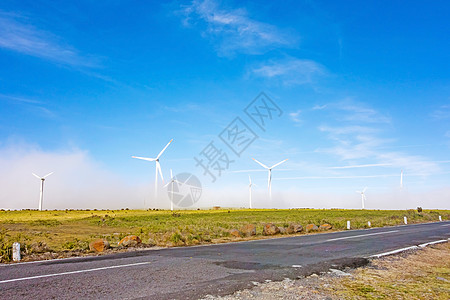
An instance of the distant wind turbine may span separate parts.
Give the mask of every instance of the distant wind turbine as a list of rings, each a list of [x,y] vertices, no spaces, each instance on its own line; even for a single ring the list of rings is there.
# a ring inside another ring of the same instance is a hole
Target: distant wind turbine
[[[249,176],[249,186],[248,184],[249,190],[249,208],[252,209],[252,186],[255,185],[256,187],[256,184],[252,183],[250,175]]]
[[[403,187],[403,170],[401,170],[400,181],[400,189],[404,188]]]
[[[267,166],[257,160],[253,158],[252,158],[253,160],[263,167],[268,170],[268,188],[270,200],[272,196],[271,189],[271,183],[272,173],[272,169],[288,160],[289,159],[286,159],[270,167]]]
[[[156,162],[155,173],[155,199],[157,198],[158,176],[158,172],[162,180],[162,182],[164,182],[164,178],[163,177],[159,160],[161,156],[173,140],[172,138],[167,145],[163,148],[156,158],[152,158],[140,157],[132,156],[132,158],[134,158],[149,161],[154,161]]]
[[[365,205],[364,204],[366,199],[365,192],[367,189],[367,187],[366,187],[361,191],[356,191],[356,192],[361,194],[362,208],[363,209],[365,209]]]
[[[171,210],[172,212],[174,208],[173,201],[174,187],[174,183],[180,183],[180,182],[176,180],[173,176],[172,169],[170,169],[170,174],[171,178],[170,182],[167,183],[164,187],[171,185]]]
[[[42,177],[39,176],[34,173],[32,173],[32,175],[41,180],[40,191],[39,209],[39,211],[42,211],[43,201],[44,183],[46,177],[47,177],[54,173],[52,172]]]

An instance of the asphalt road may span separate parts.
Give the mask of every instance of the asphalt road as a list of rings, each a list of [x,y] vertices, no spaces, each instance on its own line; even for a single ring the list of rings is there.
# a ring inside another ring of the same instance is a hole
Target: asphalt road
[[[93,257],[57,260],[7,265],[0,265],[0,299],[198,299],[206,295],[224,295],[240,289],[251,287],[255,281],[291,279],[334,268],[356,267],[367,263],[367,257],[397,249],[450,238],[450,221],[443,222],[327,233],[204,246],[165,249],[123,253]]]

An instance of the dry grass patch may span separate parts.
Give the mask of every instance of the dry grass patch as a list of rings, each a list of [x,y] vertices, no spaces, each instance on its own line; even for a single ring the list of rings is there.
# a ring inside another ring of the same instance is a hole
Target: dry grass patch
[[[326,288],[337,296],[349,299],[440,299],[445,300],[449,299],[450,291],[450,242],[438,245],[432,246],[416,251],[412,254],[406,254],[373,260],[369,266],[355,270],[353,276],[335,280],[332,284],[331,288]]]

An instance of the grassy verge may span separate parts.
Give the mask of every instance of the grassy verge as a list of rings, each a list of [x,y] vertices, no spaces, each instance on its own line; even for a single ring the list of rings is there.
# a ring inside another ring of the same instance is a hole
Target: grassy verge
[[[317,225],[328,223],[332,225],[334,230],[344,230],[346,226],[346,220],[350,220],[353,228],[367,228],[367,221],[371,221],[372,227],[388,226],[402,224],[404,215],[408,217],[408,223],[415,223],[437,221],[440,214],[445,220],[450,218],[450,211],[435,211],[425,210],[420,213],[414,210],[398,210],[394,211],[372,210],[323,210],[305,209],[283,210],[224,210],[178,211],[174,212],[168,211],[119,210],[47,211],[0,211],[0,261],[8,261],[10,257],[9,249],[13,242],[20,242],[25,255],[33,251],[31,245],[44,242],[47,246],[45,251],[66,251],[87,250],[89,242],[98,238],[106,238],[113,246],[126,235],[133,234],[139,236],[145,244],[161,246],[181,246],[237,240],[230,236],[229,229],[238,228],[246,224],[255,224],[257,228],[257,235],[253,238],[262,238],[262,228],[265,223],[271,222],[280,227],[286,227],[291,223],[297,223],[303,225],[313,223]]]
[[[450,243],[445,243],[423,249],[409,255],[393,256],[375,260],[368,266],[356,270],[351,278],[338,279],[331,283],[331,288],[332,294],[348,299],[449,299],[450,291]]]

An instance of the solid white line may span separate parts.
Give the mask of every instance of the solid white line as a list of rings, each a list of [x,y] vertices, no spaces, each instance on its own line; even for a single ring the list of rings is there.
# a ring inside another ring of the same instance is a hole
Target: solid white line
[[[379,258],[385,256],[394,254],[409,250],[423,248],[429,245],[437,244],[440,243],[449,242],[450,240],[450,238],[446,240],[439,240],[421,244],[416,246],[412,246],[404,248],[398,249],[391,251],[378,254],[367,257],[369,258]]]
[[[379,258],[385,256],[394,254],[402,252],[409,250],[415,249],[419,249],[419,247],[417,246],[409,246],[411,247],[407,247],[399,249],[398,249],[391,251],[378,254],[370,256],[368,257],[371,258]]]
[[[446,224],[444,225],[440,225],[443,226],[450,226],[450,224]]]
[[[426,243],[424,243],[417,246],[422,248],[425,247],[429,245],[437,244],[441,243],[448,242],[448,240],[439,240],[435,241]]]
[[[90,269],[81,270],[68,272],[49,274],[27,277],[12,279],[4,280],[0,281],[0,284],[4,283],[20,281],[49,277],[60,276],[73,274],[90,272],[94,271],[110,269],[127,267],[140,265],[149,264],[151,263],[149,262],[143,262],[139,263],[129,264],[124,265],[120,265]]]
[[[376,235],[392,233],[399,232],[399,230],[392,230],[394,231],[390,231],[375,233],[365,234],[353,236],[345,237],[331,239],[325,240],[328,241],[332,241],[348,239],[356,238],[361,237]]]

